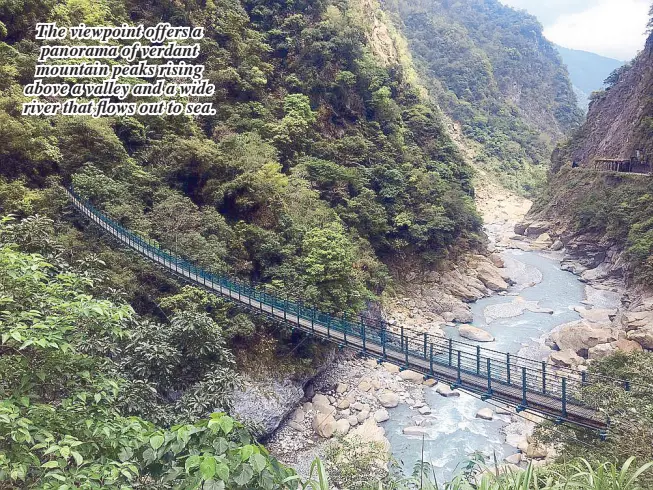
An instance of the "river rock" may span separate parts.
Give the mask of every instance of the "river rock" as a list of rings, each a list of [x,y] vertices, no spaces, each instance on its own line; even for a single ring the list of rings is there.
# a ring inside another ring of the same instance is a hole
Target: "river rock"
[[[543,459],[547,457],[548,451],[545,447],[534,442],[529,442],[528,447],[526,451],[526,457],[530,459]]]
[[[363,380],[359,383],[358,388],[359,390],[364,393],[369,392],[371,388],[372,390],[372,385],[369,381],[365,380]]]
[[[637,342],[641,346],[647,349],[653,349],[653,327],[647,327],[643,328],[640,328],[636,330],[632,330],[627,333],[627,337],[629,340]]]
[[[368,419],[370,414],[369,410],[364,410],[360,412],[359,412],[356,417],[357,417],[358,423],[361,423]]]
[[[356,401],[358,402],[353,403],[351,406],[352,409],[357,411],[361,411],[365,409],[365,405],[363,403]]]
[[[559,367],[563,367],[576,368],[580,365],[584,363],[584,359],[578,355],[571,349],[564,349],[566,350],[552,352],[549,357],[549,362],[553,365]]]
[[[381,423],[386,421],[390,418],[389,414],[387,410],[383,408],[381,408],[374,413],[374,419],[377,423]]]
[[[392,374],[398,373],[400,370],[401,369],[397,366],[393,364],[386,362],[385,362],[381,364],[383,365],[383,366],[386,371]]]
[[[556,240],[550,248],[554,251],[559,251],[563,249],[564,247],[564,245],[562,241],[560,240]]]
[[[476,418],[477,418],[490,421],[493,420],[494,416],[492,409],[488,408],[481,408],[476,414]]]
[[[427,387],[431,387],[436,385],[437,383],[438,382],[434,379],[430,378],[423,381],[422,384],[423,385]]]
[[[424,380],[424,375],[420,373],[410,370],[405,370],[398,373],[402,380],[409,381],[416,383],[422,383]]]
[[[449,386],[441,383],[439,383],[436,388],[436,392],[439,394],[444,397],[458,397],[460,396],[460,392],[456,390],[452,390]]]
[[[356,416],[352,415],[350,415],[346,420],[348,421],[351,427],[357,426],[359,422],[358,418]]]
[[[334,434],[336,430],[336,421],[333,415],[329,414],[317,413],[313,419],[312,427],[316,434],[323,438],[327,439],[331,438]]]
[[[419,414],[424,416],[426,415],[430,415],[432,413],[431,408],[427,406],[424,406],[420,408],[418,410]]]
[[[317,393],[312,400],[312,407],[314,411],[319,412],[326,414],[330,413],[334,411],[334,407],[332,406],[330,401],[328,397],[322,394]]]
[[[609,343],[618,340],[618,333],[607,325],[591,324],[583,320],[566,324],[560,327],[550,335],[550,340],[561,350],[571,349],[582,357],[587,357],[589,349],[597,345]]]
[[[511,464],[515,465],[519,465],[522,457],[520,453],[516,453],[505,458],[505,461]]]
[[[531,237],[538,237],[547,232],[550,226],[549,223],[542,221],[537,221],[529,224],[525,232],[526,236]]]
[[[350,422],[346,419],[342,418],[344,419],[337,420],[335,424],[334,435],[342,436],[346,436],[349,432],[351,428]]]
[[[423,427],[416,426],[413,426],[409,427],[405,427],[402,431],[404,435],[411,436],[419,436],[428,435],[428,429]]]
[[[495,253],[493,253],[489,257],[494,266],[498,268],[503,268],[505,267],[505,263],[503,259],[499,254]]]
[[[342,394],[348,391],[349,389],[349,385],[345,383],[338,383],[337,387],[336,388],[336,393],[338,394]]]
[[[382,407],[387,408],[394,408],[398,406],[400,400],[399,395],[389,390],[385,390],[377,396],[378,400]]]
[[[489,263],[482,263],[477,266],[477,276],[487,288],[493,291],[505,291],[508,289],[508,285],[499,272],[496,267]]]
[[[442,312],[442,317],[446,323],[454,322],[455,316],[452,312],[444,312],[443,314]]]
[[[343,410],[349,408],[351,404],[350,400],[346,398],[342,399],[338,402],[337,407],[338,409]]]
[[[479,342],[492,342],[496,339],[488,332],[479,328],[468,325],[461,325],[458,330],[461,337],[471,340]]]

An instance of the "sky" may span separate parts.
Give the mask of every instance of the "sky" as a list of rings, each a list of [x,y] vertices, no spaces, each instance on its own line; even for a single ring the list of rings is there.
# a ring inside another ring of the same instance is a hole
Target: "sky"
[[[504,4],[520,9],[526,10],[537,17],[544,26],[544,34],[551,41],[567,48],[583,50],[624,61],[630,60],[644,47],[646,27],[648,20],[648,13],[653,0],[499,0]]]

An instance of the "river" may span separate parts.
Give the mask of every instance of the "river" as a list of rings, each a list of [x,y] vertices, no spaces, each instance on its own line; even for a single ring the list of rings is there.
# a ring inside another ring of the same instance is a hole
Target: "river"
[[[474,325],[489,331],[497,339],[492,343],[484,343],[484,347],[545,360],[549,351],[544,345],[544,337],[556,326],[579,319],[579,314],[572,309],[584,300],[585,287],[574,274],[561,270],[558,258],[538,252],[509,249],[501,253],[514,284],[506,294],[482,299],[473,305]],[[432,415],[419,419],[416,411],[405,405],[398,406],[385,426],[394,457],[403,468],[405,473],[410,474],[422,451],[422,438],[403,435],[403,428],[417,424],[428,425],[424,442],[424,459],[431,464],[439,484],[448,480],[461,469],[474,453],[481,453],[489,463],[496,457],[499,463],[509,455],[517,453],[517,449],[506,445],[503,429],[510,421],[511,415],[495,415],[492,421],[477,419],[476,412],[489,404],[463,392],[459,398],[443,398],[430,388],[426,393],[426,403],[432,408]],[[446,334],[460,340],[456,328],[448,328]],[[530,312],[526,307],[536,310],[540,309],[547,312]]]

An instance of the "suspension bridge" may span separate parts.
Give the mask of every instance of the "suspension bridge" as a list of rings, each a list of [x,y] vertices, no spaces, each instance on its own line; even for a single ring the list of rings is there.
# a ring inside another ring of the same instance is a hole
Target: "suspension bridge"
[[[433,379],[478,396],[504,403],[515,408],[517,412],[528,411],[551,420],[597,431],[604,438],[610,423],[609,418],[587,394],[587,388],[595,385],[621,390],[630,390],[629,382],[565,368],[555,368],[545,362],[533,360],[442,337],[416,333],[407,328],[392,326],[364,315],[353,317],[324,313],[311,306],[266,292],[263,288],[221,275],[213,274],[165,249],[155,242],[128,230],[98,210],[71,190],[66,190],[74,208],[121,244],[160,266],[169,273],[189,283],[207,290],[256,313],[263,314],[292,328],[347,348],[355,349],[365,355],[424,374],[425,379]]]

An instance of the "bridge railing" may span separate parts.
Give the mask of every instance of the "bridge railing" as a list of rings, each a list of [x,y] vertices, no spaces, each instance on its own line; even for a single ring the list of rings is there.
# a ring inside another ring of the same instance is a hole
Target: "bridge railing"
[[[472,344],[425,333],[421,334],[400,326],[391,326],[386,322],[363,315],[352,317],[345,315],[330,315],[302,302],[280,297],[256,286],[224,275],[217,275],[206,271],[197,265],[163,248],[156,242],[143,237],[127,229],[98,210],[87,200],[80,197],[71,188],[69,192],[73,205],[123,243],[163,265],[172,271],[205,286],[217,287],[227,291],[242,303],[257,303],[260,307],[267,306],[271,312],[283,312],[283,318],[292,317],[299,323],[321,326],[328,334],[337,332],[345,344],[356,339],[356,345],[365,349],[365,345],[373,344],[382,348],[383,358],[404,359],[406,367],[412,366],[417,359],[432,375],[436,366],[447,368],[457,378],[455,382],[466,388],[479,391],[479,381],[487,380],[485,392],[490,397],[495,388],[502,386],[515,387],[521,390],[523,407],[527,407],[533,394],[544,395],[559,402],[557,410],[564,419],[568,403],[587,407],[588,402],[583,395],[583,388],[594,383],[610,384],[621,388],[630,389],[626,382],[600,376],[590,376],[578,371],[556,368],[544,362],[536,361]],[[475,381],[475,387],[469,385],[470,375]]]

